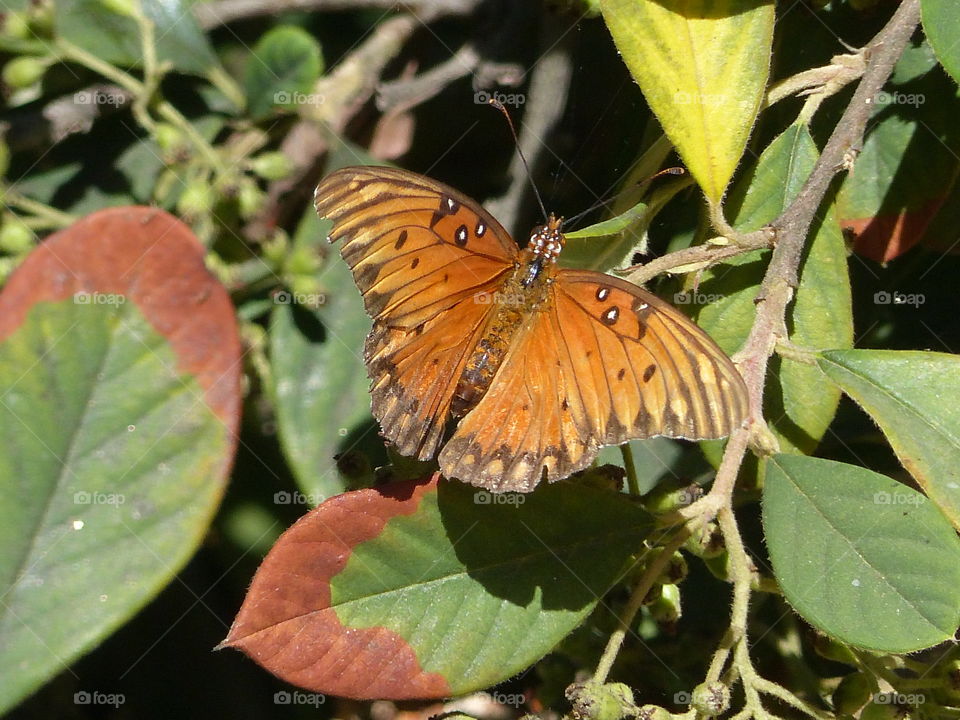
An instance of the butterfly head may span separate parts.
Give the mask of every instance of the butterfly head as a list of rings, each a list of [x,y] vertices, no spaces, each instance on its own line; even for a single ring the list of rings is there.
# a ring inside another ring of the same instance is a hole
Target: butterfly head
[[[545,263],[554,263],[564,246],[565,238],[562,232],[563,218],[556,218],[551,212],[546,224],[533,228],[527,247],[535,256],[542,258]]]

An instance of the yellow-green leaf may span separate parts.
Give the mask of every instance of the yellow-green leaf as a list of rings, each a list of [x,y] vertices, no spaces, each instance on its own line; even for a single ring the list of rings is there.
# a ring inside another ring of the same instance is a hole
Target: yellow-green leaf
[[[677,151],[709,200],[718,203],[743,153],[765,92],[775,16],[773,2],[759,3],[753,0],[600,0],[604,19],[626,64]]]

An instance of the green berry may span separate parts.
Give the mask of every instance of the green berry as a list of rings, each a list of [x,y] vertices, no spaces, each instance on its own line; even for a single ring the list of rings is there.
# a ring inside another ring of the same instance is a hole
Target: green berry
[[[719,682],[710,682],[698,685],[692,692],[691,705],[703,716],[712,717],[722,714],[729,708],[730,700],[730,691],[728,686]]]
[[[269,181],[281,179],[290,175],[293,170],[293,164],[289,158],[282,152],[265,152],[256,157],[251,159],[249,165],[251,170],[257,175]]]
[[[32,86],[41,79],[47,68],[48,64],[34,57],[25,56],[12,59],[3,66],[2,79],[10,88],[20,89]]]
[[[177,211],[186,217],[195,217],[209,213],[212,209],[214,202],[214,194],[208,182],[202,179],[189,181],[177,203]]]
[[[832,695],[833,703],[837,713],[851,715],[855,713],[870,701],[874,686],[864,674],[857,672],[845,676],[834,691]]]
[[[0,226],[0,249],[9,254],[14,255],[25,253],[33,247],[35,237],[31,230],[18,219],[14,217],[5,217],[2,226]]]

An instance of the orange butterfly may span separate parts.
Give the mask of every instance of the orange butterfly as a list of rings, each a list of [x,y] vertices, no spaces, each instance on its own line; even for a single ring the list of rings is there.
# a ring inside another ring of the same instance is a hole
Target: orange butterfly
[[[691,439],[722,438],[742,423],[747,413],[747,388],[730,360],[703,331],[668,303],[625,281],[596,271],[557,269],[555,262],[564,244],[560,221],[551,216],[546,225],[535,228],[522,251],[500,224],[474,201],[442,183],[403,170],[380,167],[346,167],[325,177],[315,190],[316,212],[334,222],[329,241],[345,240],[341,248],[374,323],[363,352],[371,384],[372,410],[385,436],[401,454],[427,459],[434,457],[448,419],[460,420],[438,457],[442,474],[495,491],[531,491],[543,477],[552,482],[589,466],[601,446],[657,435]]]

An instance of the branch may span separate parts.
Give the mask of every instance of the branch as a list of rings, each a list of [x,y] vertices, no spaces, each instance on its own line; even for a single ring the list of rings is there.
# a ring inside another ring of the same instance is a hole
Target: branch
[[[530,180],[520,154],[526,155],[532,169],[537,165],[536,158],[548,149],[547,140],[562,116],[573,71],[568,45],[564,40],[567,28],[548,15],[544,18],[539,47],[547,49],[536,63],[531,75],[529,87],[524,100],[525,109],[519,135],[519,153],[514,153],[508,172],[512,182],[506,193],[487,202],[486,207],[507,229],[514,229],[528,192]]]
[[[398,7],[396,0],[217,0],[213,2],[198,4],[193,7],[194,16],[202,29],[209,30],[235,21],[274,15],[291,10],[310,11],[335,11],[354,10],[366,8],[392,9]],[[444,16],[471,14],[482,0],[424,0],[420,2],[411,2],[400,4],[401,7],[417,16],[425,23]]]
[[[762,421],[762,398],[768,362],[778,340],[784,335],[786,310],[798,281],[798,270],[808,230],[834,176],[849,166],[861,144],[866,124],[874,108],[873,99],[881,89],[908,43],[920,19],[919,0],[904,0],[888,23],[863,50],[867,65],[857,89],[834,130],[812,172],[795,200],[770,226],[776,237],[776,243],[757,298],[757,314],[746,343],[739,354],[739,368],[749,390],[751,420]],[[750,429],[742,428],[732,433],[713,487],[708,495],[682,511],[685,517],[692,518],[703,514],[712,518],[721,507],[729,506],[737,473],[746,452]]]
[[[396,80],[382,83],[378,89],[376,105],[379,110],[388,111],[398,107],[407,108],[420,104],[437,95],[449,85],[463,77],[470,75],[478,76],[474,87],[488,87],[492,85],[514,86],[522,81],[524,73],[522,67],[514,63],[495,62],[484,59],[474,44],[468,42],[447,60],[413,78]]]

